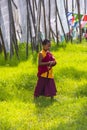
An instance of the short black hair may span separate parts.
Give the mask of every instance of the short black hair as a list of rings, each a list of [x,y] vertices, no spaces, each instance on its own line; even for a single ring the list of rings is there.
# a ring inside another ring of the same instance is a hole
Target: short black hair
[[[42,45],[46,45],[46,44],[50,43],[50,40],[46,39],[42,41]]]

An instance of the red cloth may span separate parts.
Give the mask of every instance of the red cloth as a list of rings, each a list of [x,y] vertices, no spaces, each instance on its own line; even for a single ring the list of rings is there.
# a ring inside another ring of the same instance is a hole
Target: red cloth
[[[83,21],[87,21],[87,15],[84,15],[82,19]]]
[[[44,73],[48,71],[48,66],[47,65],[41,66],[39,64],[38,68],[38,72],[37,76],[39,77],[42,73]],[[51,53],[49,52],[47,52],[46,55],[42,60],[42,62],[46,62],[53,61],[55,60]]]

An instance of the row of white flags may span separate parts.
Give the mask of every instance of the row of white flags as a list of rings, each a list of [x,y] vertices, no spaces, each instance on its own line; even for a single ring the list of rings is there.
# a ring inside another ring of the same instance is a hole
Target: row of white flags
[[[18,40],[21,42],[26,42],[27,40],[27,11],[26,0],[13,0],[17,7],[17,10],[14,5],[13,3],[12,5],[14,20],[15,24],[16,32],[18,32],[19,36],[17,35]],[[0,0],[0,24],[2,31],[3,35],[6,48],[7,51],[11,50],[10,49],[10,35],[9,26],[10,24],[9,19],[8,4],[8,0]],[[69,31],[66,17],[64,5],[64,0],[57,0],[57,7],[59,11],[59,13],[62,23],[65,33],[68,33]],[[50,0],[51,2],[51,8],[50,6],[51,10],[50,11],[51,15],[50,22],[52,30],[56,33],[56,26],[55,9],[55,2],[54,0]],[[47,27],[46,25],[47,31],[47,35],[49,31],[49,4],[48,2],[50,1],[44,0],[45,5],[46,17],[46,21]],[[40,30],[42,33],[44,37],[44,21],[43,10],[41,7],[41,19]],[[38,16],[39,4],[39,0],[36,0],[37,7],[37,11],[35,8],[36,24],[35,24],[37,27],[38,23],[38,18],[37,20]],[[59,35],[63,35],[63,33],[60,22],[59,18],[57,16],[58,22],[58,32],[61,34]],[[85,14],[84,13],[84,6],[85,8],[84,2],[83,0],[79,0],[81,4],[81,9],[80,7],[81,13]],[[73,0],[73,5],[75,14],[77,11],[77,7],[76,0]],[[68,0],[68,10],[71,11],[72,11],[72,2],[69,1],[71,0]],[[34,29],[33,27],[33,23],[32,26],[32,32],[34,38],[35,35]],[[32,6],[32,0],[30,0]],[[87,4],[87,0],[85,0],[86,2]],[[31,16],[31,20],[32,22],[32,18]]]

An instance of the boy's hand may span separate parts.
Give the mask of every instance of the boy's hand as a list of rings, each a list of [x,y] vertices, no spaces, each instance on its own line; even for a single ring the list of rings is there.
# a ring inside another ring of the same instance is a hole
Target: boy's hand
[[[55,66],[56,65],[56,61],[50,61],[50,65],[48,66]]]

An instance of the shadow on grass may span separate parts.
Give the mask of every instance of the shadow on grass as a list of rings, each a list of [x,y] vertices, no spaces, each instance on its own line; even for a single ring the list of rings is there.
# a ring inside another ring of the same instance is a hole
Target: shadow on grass
[[[75,91],[75,96],[78,97],[87,97],[87,84],[85,84],[83,85],[78,87]]]
[[[77,113],[76,115],[71,117],[71,115],[66,116],[66,114],[64,117],[65,121],[60,121],[60,125],[59,123],[58,127],[56,123],[54,127],[54,124],[52,128],[51,126],[51,130],[87,130],[87,102],[86,102],[82,104],[81,109],[80,107],[78,111],[77,109],[79,108],[76,109],[76,108],[73,110],[72,110],[75,114],[77,110]],[[69,111],[68,109],[67,111]]]
[[[4,88],[0,88],[0,101],[7,101],[7,100],[12,98],[10,94],[9,95],[9,91],[8,93]]]
[[[16,97],[20,100],[24,102],[32,102],[34,97],[34,89],[36,84],[37,76],[35,75],[23,74],[23,76],[22,74],[18,80],[18,83],[16,80],[15,83],[14,83],[17,89]]]
[[[17,77],[17,79],[12,80],[8,82],[8,81],[1,80],[0,83],[0,101],[4,101],[11,100],[16,99],[14,98],[21,100],[25,102],[29,102],[31,99],[33,95],[34,91],[34,86],[35,88],[37,78],[36,75],[32,75],[24,74],[19,77]]]
[[[50,105],[52,105],[53,101],[49,98],[51,97],[47,97],[41,96],[36,99],[34,99],[34,102],[36,106],[36,108],[45,108]]]
[[[9,93],[7,88],[8,82],[3,80],[0,80],[0,101],[7,101],[7,100],[12,98],[12,97],[11,93]]]
[[[86,124],[82,121],[79,123],[79,118],[77,122],[72,122],[72,123],[65,123],[65,124],[64,123],[60,123],[60,125],[58,127],[53,127],[53,128],[51,128],[51,130],[87,130],[87,127]],[[78,123],[77,122],[78,122]],[[81,123],[81,124],[80,124]]]
[[[34,101],[36,109],[36,114],[38,118],[39,116],[39,120],[41,118],[43,118],[44,114],[46,114],[46,111],[44,110],[49,109],[47,108],[51,106],[57,101],[55,100],[51,100],[50,97],[47,97],[41,96],[36,99],[34,99]],[[50,114],[48,113],[47,113],[48,116]]]
[[[0,66],[4,66],[9,67],[9,66],[13,67],[17,66],[20,62],[23,62],[29,60],[32,56],[32,63],[35,63],[36,65],[37,57],[37,53],[35,52],[32,53],[30,46],[29,48],[28,52],[29,50],[28,54],[28,58],[26,58],[26,52],[25,47],[26,49],[25,45],[27,44],[21,44],[19,47],[19,53],[18,51],[19,59],[16,55],[16,53],[13,53],[15,54],[11,57],[13,58],[10,58],[10,54],[8,52],[7,57],[8,57],[6,61],[4,58],[4,54],[2,52],[0,55]]]
[[[6,59],[1,59],[0,62],[0,66],[9,67],[13,67],[17,66],[22,62],[28,61],[31,57],[32,56],[32,58],[31,62],[34,64],[38,63],[37,62],[37,55],[33,54],[33,55],[30,54],[28,57],[28,59],[25,58],[27,57],[23,57],[19,59],[18,60],[16,56],[12,57],[12,59],[4,60]],[[1,56],[1,58],[2,58],[2,57]]]
[[[15,81],[15,86],[16,84],[17,89],[25,89],[29,91],[32,91],[34,88],[36,83],[37,77],[36,75],[23,74],[19,77],[18,81]]]
[[[65,76],[67,78],[68,78],[76,80],[80,80],[82,78],[87,79],[87,72],[78,70],[72,67],[68,68],[62,68],[59,72],[62,77]]]

